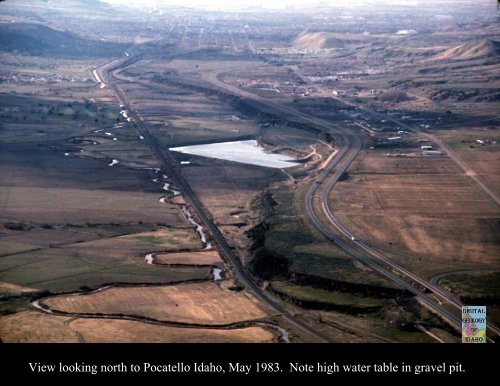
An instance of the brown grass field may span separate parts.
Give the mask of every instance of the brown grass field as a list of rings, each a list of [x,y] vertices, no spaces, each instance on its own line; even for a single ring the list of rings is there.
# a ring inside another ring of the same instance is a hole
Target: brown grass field
[[[279,170],[267,168],[262,168],[249,165],[245,165],[234,163],[220,162],[216,160],[203,160],[203,164],[196,167],[191,167],[183,169],[183,175],[190,183],[212,214],[216,219],[216,223],[222,225],[245,222],[245,215],[240,213],[233,217],[232,212],[238,212],[245,211],[252,198],[261,189],[267,185],[271,179],[282,178],[286,178]],[[206,178],[207,174],[212,177]]]
[[[112,235],[96,240],[71,243],[67,245],[36,248],[32,251],[3,257],[0,260],[0,280],[21,285],[29,286],[40,289],[61,290],[74,290],[84,285],[94,288],[103,284],[115,282],[148,283],[160,283],[191,279],[208,278],[208,272],[204,269],[193,267],[184,267],[174,268],[149,265],[143,260],[146,253],[169,251],[176,251],[182,249],[201,249],[201,243],[195,231],[191,228],[185,228],[162,228],[158,230],[146,232],[135,232],[131,234],[120,236]],[[86,228],[81,229],[77,228],[78,231],[85,232]]]
[[[182,249],[199,249],[203,246],[196,232],[190,227],[184,228],[164,228],[153,231],[143,232],[120,236],[113,238],[103,239],[81,243],[74,247],[81,248],[85,251],[100,250],[106,250],[111,256],[123,254],[123,252],[136,253],[162,251],[174,251]]]
[[[69,317],[52,315],[31,311],[25,311],[14,314],[0,317],[0,340],[5,343],[76,343],[80,342],[95,343],[263,343],[276,341],[275,334],[267,328],[256,326],[243,328],[229,329],[177,328],[133,321],[110,319],[77,319]]]
[[[223,162],[218,160],[207,159],[199,161],[199,165],[188,167],[182,170],[183,175],[203,202],[213,217],[214,221],[231,245],[242,250],[247,250],[248,238],[244,233],[253,223],[256,214],[251,211],[249,207],[253,198],[259,191],[267,186],[270,181],[287,178],[282,172],[276,169],[264,168],[243,164]],[[210,174],[210,178],[205,177]]]
[[[186,249],[198,249],[202,246],[197,234],[191,227],[180,228],[166,228],[145,232],[135,232],[125,235],[108,234],[104,235],[89,234],[88,238],[101,237],[95,240],[76,242],[72,239],[68,244],[45,246],[40,240],[38,247],[34,244],[33,251],[3,257],[0,261],[0,279],[8,282],[40,289],[61,290],[74,290],[84,285],[94,288],[106,283],[119,282],[144,283],[145,282],[160,283],[183,280],[209,278],[207,270],[194,267],[186,267],[174,268],[149,265],[144,260],[145,254],[154,252],[175,251]],[[76,228],[77,232],[99,232],[99,228]],[[37,241],[28,231],[27,240]],[[39,231],[38,239],[44,237],[43,233]],[[127,230],[120,227],[115,232]],[[46,236],[50,237],[50,229]]]
[[[68,245],[104,238],[111,238],[127,234],[132,234],[143,231],[145,227],[138,224],[122,224],[118,225],[108,224],[103,224],[95,225],[95,223],[82,225],[72,224],[57,226],[45,223],[40,227],[36,227],[31,225],[27,225],[28,229],[21,231],[8,229],[8,222],[7,225],[0,226],[1,233],[0,238],[0,255],[5,256],[17,253],[26,252],[37,249],[45,249],[55,247],[70,246]]]
[[[87,295],[75,296],[58,296],[45,299],[43,303],[53,309],[71,313],[89,313],[122,314],[147,317],[158,320],[185,323],[216,325],[236,323],[242,321],[260,319],[267,316],[266,312],[256,304],[254,300],[244,293],[238,292],[225,291],[212,281],[203,283],[198,283],[164,286],[156,286],[125,288],[112,288]]]
[[[172,146],[189,143],[196,143],[202,141],[225,141],[245,135],[256,135],[259,131],[259,127],[254,120],[234,119],[240,114],[227,103],[221,101],[215,97],[210,97],[198,92],[181,89],[174,86],[154,81],[150,83],[156,88],[152,89],[141,84],[126,83],[122,87],[145,122],[149,125],[151,132],[157,135],[161,142],[166,146]]]
[[[158,264],[182,264],[207,265],[218,264],[222,263],[221,257],[217,251],[201,251],[197,252],[193,252],[161,253],[154,255],[154,262]]]
[[[353,232],[374,245],[398,256],[398,260],[418,272],[425,275],[472,266],[493,266],[498,265],[495,257],[498,251],[498,220],[500,213],[497,207],[474,185],[470,179],[457,171],[455,166],[448,158],[391,158],[370,152],[359,157],[351,167],[349,180],[339,183],[334,189],[330,204],[339,217]]]
[[[289,331],[293,341],[300,342],[312,339],[288,319],[271,313],[245,290],[226,266],[228,279],[215,282],[209,265],[224,266],[214,235],[206,234],[215,249],[207,252],[179,206],[190,205],[194,197],[174,196],[162,189],[161,181],[187,188],[171,172],[170,166],[186,181],[235,254],[262,287],[282,294],[286,311],[339,342],[424,342],[460,340],[441,320],[416,301],[395,290],[396,283],[368,268],[319,232],[305,211],[306,192],[326,164],[324,154],[341,147],[339,129],[362,133],[364,145],[345,178],[336,185],[330,198],[331,208],[349,230],[388,257],[426,279],[449,271],[440,284],[465,300],[488,305],[498,318],[498,275],[490,272],[499,269],[500,210],[447,156],[431,158],[411,156],[388,158],[386,152],[420,152],[420,138],[426,131],[444,140],[493,190],[500,192],[500,159],[498,150],[499,46],[498,20],[487,1],[461,1],[444,11],[442,0],[426,6],[426,13],[402,3],[383,8],[376,3],[339,11],[334,4],[301,12],[249,10],[240,12],[189,10],[127,14],[126,9],[53,0],[62,7],[25,6],[5,1],[5,19],[0,31],[10,31],[0,49],[0,339],[7,342],[277,342],[273,331],[254,322],[271,318]],[[155,172],[163,159],[154,155],[145,127],[163,150],[176,146],[256,138],[268,149],[302,157],[314,150],[313,160],[291,170],[267,169],[174,152],[171,165]],[[297,117],[273,105],[251,100],[245,91],[328,121],[328,125]],[[45,304],[73,315],[59,316],[34,310],[27,299],[43,294]],[[124,94],[119,102],[114,86],[102,84],[93,70],[111,61],[119,66],[101,82],[115,84]],[[114,314],[156,319],[158,324],[124,320]],[[128,123],[120,113],[122,103],[136,112]],[[348,315],[349,305],[371,310],[364,315]],[[403,141],[384,141],[404,127]],[[170,327],[176,323],[197,324],[196,328]],[[154,254],[156,264],[148,264],[144,255]],[[403,119],[414,131],[388,118]],[[204,217],[188,207],[197,222]],[[140,134],[133,120],[142,119]],[[80,318],[77,313],[92,313],[91,318]],[[104,291],[91,291],[109,284]]]
[[[0,282],[0,293],[26,293],[35,292],[38,290],[36,289],[27,287],[14,284],[5,282]]]
[[[54,224],[117,223],[129,223],[133,222],[154,223],[162,222],[171,225],[185,224],[184,218],[177,207],[157,203],[162,193],[160,185],[152,182],[148,171],[131,169],[119,166],[108,167],[109,160],[100,160],[70,156],[64,157],[65,147],[58,150],[22,144],[1,146],[2,156],[0,160],[0,201],[2,205],[1,222],[33,222]]]
[[[436,132],[435,135],[445,140],[446,142],[461,159],[478,174],[489,187],[498,193],[500,190],[500,135],[495,129],[482,127],[474,129],[456,129]],[[486,142],[483,144],[477,143],[478,139]]]
[[[104,191],[81,189],[62,189],[23,187],[7,187],[0,192],[0,200],[5,203],[1,216],[8,221],[20,221],[49,222],[72,223],[76,218],[80,222],[95,222],[99,223],[114,222],[146,221],[151,222],[166,222],[170,224],[178,224],[182,221],[178,210],[168,206],[159,207],[158,198],[161,194],[147,194],[139,192],[130,192]]]

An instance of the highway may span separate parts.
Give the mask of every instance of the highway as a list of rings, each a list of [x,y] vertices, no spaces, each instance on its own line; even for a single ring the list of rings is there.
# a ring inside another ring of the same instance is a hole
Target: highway
[[[321,205],[324,213],[332,225],[353,244],[359,247],[373,257],[384,263],[393,270],[404,275],[412,281],[429,291],[446,302],[454,306],[459,311],[455,314],[450,312],[426,296],[425,299],[420,296],[424,303],[451,322],[458,328],[461,328],[461,319],[456,315],[460,315],[462,306],[466,305],[457,298],[440,288],[435,281],[428,282],[391,260],[372,248],[347,230],[334,215],[328,205],[330,193],[336,183],[342,174],[347,168],[361,148],[356,143],[354,149],[342,165],[328,181],[321,194]],[[381,269],[376,268],[377,271],[416,295],[423,293],[420,290],[414,291],[415,287],[393,275],[389,275]],[[313,196],[318,186],[313,184],[310,189],[306,201],[306,207],[311,218],[315,216],[312,205]],[[488,328],[497,334],[500,334],[499,328],[492,323],[488,323]],[[336,244],[341,245],[341,240],[332,235],[329,235],[322,231],[329,239],[333,240]],[[362,257],[356,255],[351,247],[344,245],[342,248],[366,262]],[[358,138],[359,137],[354,137],[354,141]],[[310,207],[307,206],[310,200]]]
[[[346,134],[344,141],[344,146],[339,154],[323,171],[319,176],[314,184],[311,185],[306,195],[306,209],[310,218],[323,235],[347,252],[357,258],[366,265],[372,269],[415,295],[421,302],[457,328],[461,329],[461,321],[459,317],[437,303],[422,291],[395,274],[361,253],[355,246],[360,246],[367,252],[371,252],[367,247],[353,235],[346,231],[331,212],[328,205],[329,197],[331,191],[341,176],[347,169],[361,149],[362,145],[360,138],[356,135],[350,134]],[[317,190],[321,188],[321,194],[320,198],[322,210],[332,225],[342,234],[349,240],[347,241],[337,236],[324,224],[316,213],[314,207],[314,200]]]
[[[380,260],[392,268],[405,275],[413,281],[454,307],[461,312],[461,307],[465,305],[460,299],[443,290],[432,278],[430,282],[419,277],[400,265],[387,258],[353,235],[344,227],[332,213],[328,207],[327,201],[323,200],[324,211],[329,219],[342,234],[349,238],[354,238],[353,242],[374,257]],[[469,176],[476,182],[478,186],[498,204],[500,204],[500,200],[496,194],[488,188],[470,167],[464,162],[449,148],[445,142],[430,134],[423,132],[389,116],[374,112],[367,112],[361,108],[364,113],[374,115],[392,122],[409,131],[417,132],[438,144],[457,165]],[[490,322],[487,323],[488,328],[496,334],[500,336],[500,328]],[[340,102],[344,101],[337,98]],[[360,107],[353,105],[359,109]]]
[[[372,248],[362,240],[347,230],[335,216],[328,205],[328,201],[329,193],[333,188],[338,179],[331,178],[327,188],[323,190],[321,201],[321,205],[325,215],[331,224],[343,235],[356,245],[375,258],[387,265],[392,269],[405,276],[415,283],[419,285],[439,298],[452,305],[461,313],[461,307],[465,305],[458,298],[443,290],[434,280],[428,281],[421,278],[402,266],[394,262],[377,251]],[[346,101],[342,98],[336,97],[335,99],[342,103],[360,110],[368,116],[372,115],[378,118],[393,122],[400,127],[412,132],[417,132],[439,145],[456,164],[469,176],[476,182],[478,186],[498,204],[500,203],[498,196],[488,188],[470,167],[464,162],[449,148],[445,142],[434,136],[428,133],[423,132],[389,116],[377,112],[367,111],[363,108],[350,102]],[[488,321],[487,325],[489,329],[500,336],[500,328]],[[362,122],[355,119],[352,120],[363,128],[366,129]],[[320,88],[321,92],[326,96],[327,92]],[[305,81],[304,77],[300,77]]]
[[[330,132],[334,130],[342,137],[344,144],[343,148],[327,163],[324,169],[317,177],[306,195],[306,210],[312,222],[325,237],[372,269],[415,295],[419,301],[458,329],[461,329],[460,312],[453,313],[435,301],[425,290],[430,291],[439,298],[459,309],[463,305],[460,301],[439,287],[419,277],[375,250],[347,230],[334,215],[328,205],[328,199],[331,191],[341,175],[345,172],[362,147],[362,142],[358,135],[335,128],[327,121],[240,89],[219,80],[216,73],[207,73],[203,78],[220,90],[241,97],[252,100],[274,111],[279,112]],[[149,134],[136,113],[128,108],[137,124],[138,128],[165,164],[168,171],[174,178],[181,189],[187,193],[188,199],[201,220],[212,234],[220,248],[223,256],[229,261],[235,270],[236,275],[251,291],[254,295],[282,314],[286,313],[283,307],[270,299],[260,288],[246,271],[232,251],[218,229],[208,217],[202,205],[186,183],[172,167],[175,163],[170,153],[160,148],[153,137]],[[315,210],[315,198],[319,190],[321,192],[320,207],[328,222],[326,226],[321,220]],[[127,99],[118,86],[113,86],[120,98],[121,103],[128,107]],[[491,330],[499,335],[500,331],[496,326],[488,324]],[[330,226],[340,233],[340,237],[331,231]],[[320,336],[322,341],[326,341],[325,337]]]
[[[269,297],[259,286],[243,266],[238,257],[230,247],[222,234],[210,218],[201,202],[181,175],[175,166],[177,163],[170,151],[163,149],[154,136],[152,136],[144,123],[113,76],[113,71],[135,60],[132,58],[124,61],[114,61],[96,69],[102,82],[113,90],[120,104],[125,107],[140,133],[161,162],[165,171],[181,191],[184,197],[196,213],[199,219],[211,234],[224,260],[231,265],[236,280],[241,284],[256,298],[265,304],[276,313],[281,315],[284,320],[320,342],[326,343],[331,342],[330,338],[311,327],[301,320],[292,315],[280,304]]]
[[[365,110],[364,107],[349,101],[339,96],[333,96],[323,87],[317,84],[311,84],[308,78],[297,71],[294,72],[307,84],[315,87],[320,91],[322,95],[336,100],[346,105],[354,108],[364,113],[368,116],[376,117],[381,120],[389,121],[394,123],[400,127],[412,132],[418,133],[437,144],[457,166],[462,169],[464,173],[472,179],[482,191],[486,194],[498,205],[500,205],[500,196],[489,188],[469,165],[459,157],[455,153],[446,143],[445,141],[427,132],[420,130],[420,128],[411,126],[391,116],[370,110],[370,111]],[[373,133],[373,131],[358,120],[353,119],[358,125]]]
[[[452,295],[416,275],[373,249],[346,229],[334,215],[328,205],[328,199],[331,191],[341,175],[345,172],[362,147],[361,139],[352,133],[337,130],[344,142],[343,148],[330,162],[319,175],[311,186],[306,196],[306,208],[308,215],[314,224],[324,236],[377,272],[414,294],[420,301],[458,329],[461,329],[460,312],[453,313],[432,299],[429,295],[392,272],[391,269],[434,294],[446,302],[451,304],[459,310],[463,304]],[[305,113],[283,105],[227,84],[219,80],[216,73],[209,73],[204,79],[232,94],[251,99],[281,112],[330,131],[332,127],[328,122]],[[321,192],[321,207],[330,224],[338,231],[347,238],[347,242],[338,237],[326,226],[322,222],[314,210],[314,197],[319,185],[325,185]],[[359,252],[359,249],[388,266],[390,271],[371,259]],[[500,330],[494,325],[489,322],[488,327],[497,334],[500,334]],[[327,178],[339,164],[340,166],[330,178]]]
[[[497,205],[500,205],[500,198],[498,194],[494,192],[487,186],[484,183],[474,170],[466,164],[466,162],[459,158],[451,148],[442,140],[434,135],[422,131],[402,122],[391,117],[387,116],[385,119],[394,123],[410,131],[417,132],[421,134],[425,137],[437,144],[447,155],[450,158],[463,170],[465,174],[471,178],[483,192],[489,196]]]

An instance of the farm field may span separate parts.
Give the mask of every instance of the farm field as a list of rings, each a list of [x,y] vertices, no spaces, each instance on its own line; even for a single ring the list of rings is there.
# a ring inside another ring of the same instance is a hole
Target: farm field
[[[40,302],[52,309],[72,314],[76,313],[125,315],[136,316],[162,321],[188,324],[205,325],[225,325],[239,322],[264,318],[267,314],[249,297],[243,293],[222,290],[216,283],[194,283],[177,285],[122,288],[110,288],[97,292],[75,296],[58,296],[44,299]]]
[[[5,343],[43,342],[48,343],[184,343],[230,343],[234,342],[245,343],[268,343],[275,342],[277,338],[272,330],[261,327],[248,327],[229,329],[178,328],[126,320],[100,319],[88,319],[51,315],[30,311],[26,311],[11,315],[0,317],[0,335]],[[33,331],[36,327],[38,333],[33,338]]]
[[[475,171],[488,186],[498,193],[500,190],[500,146],[499,148],[500,135],[491,127],[478,127],[473,130],[467,129],[456,129],[439,132],[435,134],[444,140],[462,160]]]
[[[337,186],[330,198],[331,206],[345,223],[357,234],[362,234],[364,238],[375,246],[392,254],[397,261],[427,277],[443,271],[471,267],[495,267],[498,263],[495,256],[499,240],[497,224],[500,212],[494,203],[484,194],[446,158],[409,158],[388,157],[378,153],[368,152],[355,161],[349,170],[349,179]],[[460,244],[456,243],[457,238],[461,240]]]
[[[154,256],[154,262],[157,264],[166,264],[205,265],[219,264],[223,261],[217,251],[200,251],[198,252],[181,252],[163,253],[159,253]]]
[[[460,342],[462,329],[459,303],[488,305],[488,338],[498,342],[499,299],[500,191],[500,159],[498,155],[500,42],[497,5],[485,0],[427,1],[425,5],[392,1],[298,3],[279,10],[271,4],[214,8],[164,2],[30,0],[29,5],[19,1],[0,1],[0,342],[284,342],[333,343]]]

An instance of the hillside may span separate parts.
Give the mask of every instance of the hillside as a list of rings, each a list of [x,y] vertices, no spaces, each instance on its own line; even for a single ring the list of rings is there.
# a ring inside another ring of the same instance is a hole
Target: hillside
[[[434,59],[439,60],[445,60],[449,59],[456,60],[471,60],[483,58],[495,57],[500,54],[500,42],[492,40],[480,40],[482,41],[469,42],[446,50],[435,56]]]
[[[123,51],[125,47],[120,44],[89,40],[83,38],[70,32],[56,30],[46,26],[38,24],[26,23],[0,23],[0,40],[2,43],[0,46],[0,51],[17,52],[29,55],[54,56],[63,57],[94,56],[96,57],[116,55]]]
[[[292,47],[299,49],[317,49],[340,48],[347,46],[345,45],[360,43],[368,41],[371,37],[370,35],[356,34],[344,34],[329,32],[313,32],[306,30],[298,35],[296,39],[292,42]]]

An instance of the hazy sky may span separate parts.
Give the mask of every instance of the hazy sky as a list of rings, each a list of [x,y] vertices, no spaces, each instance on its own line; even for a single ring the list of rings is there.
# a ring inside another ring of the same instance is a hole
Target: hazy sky
[[[109,3],[118,4],[132,4],[136,6],[141,6],[149,8],[153,8],[155,3],[159,5],[179,5],[221,9],[236,8],[245,8],[249,6],[259,6],[264,8],[277,9],[284,9],[290,6],[297,8],[312,7],[316,4],[320,3],[325,4],[330,4],[336,6],[360,6],[368,2],[372,3],[377,2],[389,4],[419,5],[423,0],[344,0],[253,0],[137,0],[133,1],[123,0],[101,0]]]

